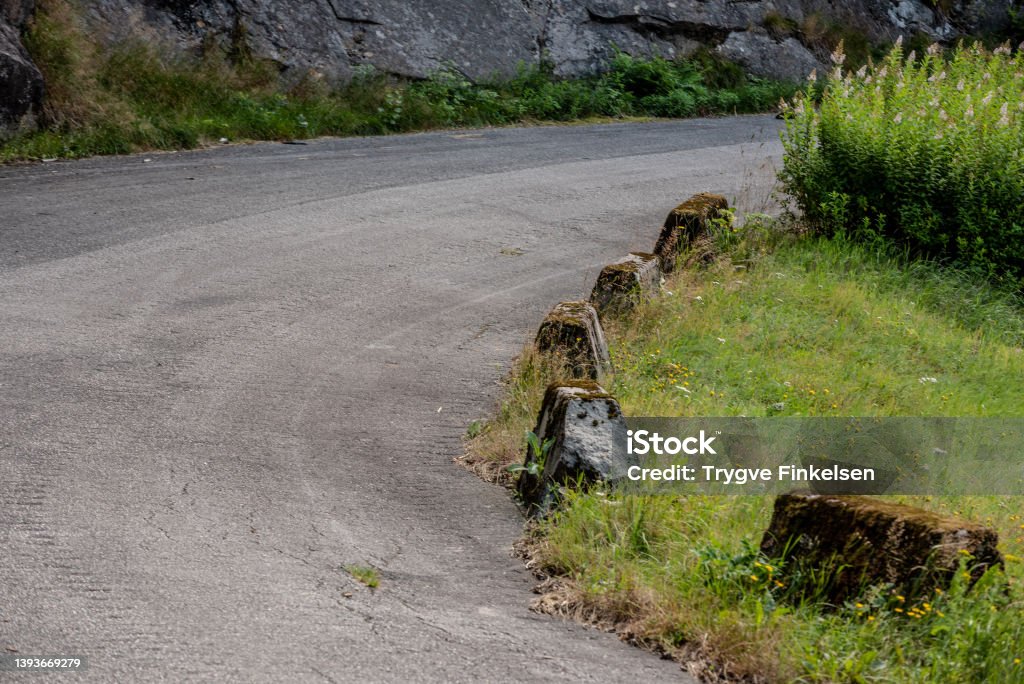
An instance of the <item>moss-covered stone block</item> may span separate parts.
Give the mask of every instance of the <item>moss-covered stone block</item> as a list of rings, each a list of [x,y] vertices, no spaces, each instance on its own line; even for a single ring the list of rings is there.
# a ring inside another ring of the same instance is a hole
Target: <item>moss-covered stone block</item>
[[[567,486],[583,486],[601,481],[613,482],[624,477],[631,462],[623,450],[615,447],[626,442],[626,422],[617,401],[595,382],[579,381],[554,383],[547,388],[534,432],[540,444],[552,440],[546,454],[537,454],[529,446],[516,485],[517,492],[531,515],[545,515],[557,502],[560,489]]]
[[[667,217],[654,249],[664,273],[671,273],[679,267],[678,255],[694,241],[706,234],[711,221],[720,217],[721,212],[728,209],[728,203],[724,196],[710,193],[700,193],[692,197],[672,210]]]
[[[728,202],[724,196],[711,193],[700,193],[693,196],[672,210],[665,220],[664,227],[675,227],[684,229],[685,237],[690,238],[708,229],[709,222],[720,217],[722,212],[728,209]]]
[[[605,267],[600,273],[590,296],[590,301],[600,314],[625,312],[635,307],[642,301],[653,296],[661,287],[662,273],[658,259],[654,254],[635,252],[620,260]]]
[[[588,301],[561,302],[554,307],[541,324],[536,337],[536,346],[541,353],[558,355],[572,378],[597,380],[611,371],[611,362],[607,343],[595,308]]]
[[[904,596],[930,594],[937,587],[947,588],[961,562],[965,559],[973,580],[977,580],[990,566],[1003,564],[996,531],[984,526],[909,506],[896,504],[865,496],[816,494],[809,491],[798,491],[777,496],[770,525],[762,538],[761,551],[771,558],[786,557],[786,569],[827,578],[821,586],[829,600],[837,604],[855,596],[867,585],[890,583]]]

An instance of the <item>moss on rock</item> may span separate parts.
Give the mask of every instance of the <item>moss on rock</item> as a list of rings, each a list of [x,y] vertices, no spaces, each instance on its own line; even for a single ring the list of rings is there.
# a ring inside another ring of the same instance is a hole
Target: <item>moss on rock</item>
[[[829,601],[838,604],[857,595],[868,585],[890,584],[902,594],[909,596],[932,592],[936,586],[946,588],[963,560],[974,581],[990,567],[1003,564],[996,532],[984,526],[912,507],[883,501],[872,497],[848,495],[822,495],[803,490],[777,496],[771,523],[762,540],[761,551],[770,557],[783,557],[790,572],[826,578],[814,591],[822,591]]]

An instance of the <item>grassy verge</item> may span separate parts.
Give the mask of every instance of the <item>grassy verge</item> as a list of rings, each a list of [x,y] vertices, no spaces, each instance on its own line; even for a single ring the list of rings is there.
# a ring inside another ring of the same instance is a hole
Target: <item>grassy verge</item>
[[[351,82],[334,88],[313,77],[288,85],[280,83],[275,66],[252,57],[242,34],[228,47],[208,46],[201,56],[166,55],[145,44],[127,45],[113,51],[102,48],[83,29],[74,4],[68,0],[42,0],[26,36],[26,45],[44,76],[48,87],[41,128],[0,145],[0,161],[122,153],[136,150],[189,148],[220,140],[285,140],[330,135],[365,135],[437,128],[629,117],[686,117],[698,115],[765,111],[796,92],[793,85],[747,78],[740,69],[705,52],[688,60],[639,60],[620,53],[605,75],[568,81],[554,77],[549,67],[523,68],[513,78],[473,84],[454,71],[443,70],[422,81],[398,80],[370,70],[358,70]]]
[[[958,274],[927,263],[911,262],[844,240],[782,234],[768,222],[753,222],[748,229],[723,237],[724,256],[707,270],[677,274],[667,285],[668,293],[646,306],[628,323],[607,326],[617,372],[610,385],[628,415],[881,415],[1014,416],[1024,407],[1024,390],[1017,380],[1024,371],[1024,311],[1019,302]],[[596,494],[573,494],[559,513],[533,530],[525,546],[532,566],[553,578],[539,608],[611,627],[638,643],[670,654],[707,679],[778,681],[1018,682],[1024,679],[1024,566],[1024,502],[1015,497],[902,497],[902,501],[985,522],[997,529],[1008,560],[1005,574],[994,570],[968,595],[963,583],[914,606],[880,588],[838,608],[794,597],[784,568],[755,551],[770,517],[771,498],[753,496],[627,497]],[[535,357],[529,356],[511,381],[511,398],[493,424],[470,441],[471,450],[504,463],[522,460],[522,432],[530,429],[547,375],[538,372]]]

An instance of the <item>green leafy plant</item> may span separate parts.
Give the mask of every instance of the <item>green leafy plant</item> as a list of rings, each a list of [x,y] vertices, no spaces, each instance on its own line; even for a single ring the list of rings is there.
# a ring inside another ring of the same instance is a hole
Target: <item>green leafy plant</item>
[[[483,433],[488,424],[486,420],[478,419],[473,421],[467,426],[466,437],[469,439],[474,439]]]
[[[841,47],[833,57],[836,64],[818,109],[804,96],[797,96],[785,130],[783,184],[816,230],[824,234],[846,233],[868,241],[882,238],[915,254],[944,259],[1015,289],[1024,285],[1024,55],[1005,46],[990,52],[977,45],[959,47],[946,56],[934,45],[923,55],[905,54],[898,44],[880,64],[851,73],[842,70],[844,58]]]
[[[529,456],[524,464],[517,463],[507,466],[507,471],[515,474],[524,472],[534,477],[539,477],[543,474],[548,454],[554,443],[554,438],[544,439],[543,444],[534,432],[530,431],[526,433],[526,439],[529,451]]]

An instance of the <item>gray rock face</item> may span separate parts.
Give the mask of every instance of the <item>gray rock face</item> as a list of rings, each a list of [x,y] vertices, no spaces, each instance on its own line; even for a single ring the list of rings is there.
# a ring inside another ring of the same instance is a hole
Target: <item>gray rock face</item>
[[[433,0],[313,0],[304,3],[251,0],[99,0],[87,4],[94,31],[113,42],[140,35],[193,50],[209,40],[228,46],[243,38],[254,54],[276,61],[285,73],[300,76],[312,72],[330,78],[346,78],[362,65],[395,74],[419,78],[448,65],[474,80],[514,73],[518,64],[536,64],[543,57],[553,64],[556,74],[570,76],[590,75],[602,69],[617,48],[634,55],[673,57],[692,53],[703,45],[743,59],[755,74],[779,78],[803,78],[817,62],[814,55],[794,38],[776,42],[759,29],[773,13],[801,22],[812,16],[858,28],[874,39],[889,39],[918,30],[942,39],[1004,21],[1009,0],[963,0],[953,3],[946,15],[926,0],[857,0],[843,4],[824,0],[640,0],[453,0],[444,3]],[[14,6],[26,0],[1,0]]]
[[[894,40],[899,35],[910,36],[916,33],[922,33],[938,40],[951,39],[958,35],[968,35],[1007,26],[1009,10],[1012,0],[955,0],[951,3],[938,3],[916,0],[857,0],[839,3],[832,0],[775,0],[774,5],[779,15],[795,20],[799,24],[816,17],[863,33],[872,39],[880,41]]]
[[[765,78],[776,78],[797,82],[804,81],[813,70],[823,70],[824,65],[811,51],[794,38],[788,37],[780,41],[764,32],[751,30],[731,33],[723,43],[717,47],[717,52],[723,57],[742,66],[748,73]]]
[[[361,67],[419,79],[441,68],[453,68],[473,80],[512,75],[521,64],[536,65],[543,59],[561,76],[585,76],[604,69],[617,48],[635,56],[684,57],[705,46],[739,62],[757,76],[801,80],[827,56],[814,53],[794,38],[775,40],[761,28],[769,16],[782,16],[800,24],[805,21],[840,23],[862,31],[872,40],[887,40],[919,31],[945,41],[977,31],[1006,27],[1011,0],[958,0],[936,6],[928,0],[855,0],[841,4],[828,0],[526,0],[310,0],[306,2],[268,2],[264,0],[95,0],[83,4],[88,31],[110,45],[139,40],[169,50],[197,51],[212,44],[234,52],[242,50],[277,64],[287,82],[309,77],[343,82]],[[34,8],[34,0],[0,0],[0,129],[9,130],[38,106],[42,91],[41,78],[20,44],[19,35]]]
[[[692,53],[703,45],[716,45],[732,30],[741,30],[761,22],[769,8],[769,3],[759,2],[738,3],[721,0],[678,2],[667,0],[635,3],[618,0],[594,0],[590,2],[549,2],[540,18],[542,27],[541,42],[557,74],[576,76],[594,73],[602,68],[613,54],[615,47],[635,56],[662,56],[668,58]]]
[[[22,28],[31,16],[34,9],[34,0],[0,0],[0,21],[4,21],[12,26],[16,28]]]
[[[580,381],[572,383],[554,384],[547,389],[534,432],[542,443],[548,439],[552,441],[539,473],[534,474],[527,470],[522,471],[515,487],[532,514],[545,514],[556,503],[560,486],[592,483],[600,481],[613,482],[624,477],[631,463],[624,452],[616,448],[616,444],[625,444],[627,430],[624,417],[616,400],[593,382]],[[537,455],[528,450],[525,460],[526,467],[537,460]]]
[[[312,73],[331,79],[347,79],[358,66],[367,65],[384,72],[419,78],[448,65],[473,79],[512,74],[519,63],[536,63],[538,56],[536,20],[523,3],[504,0],[452,0],[443,3],[432,0],[381,0],[373,3],[356,0],[313,0],[309,2],[261,2],[257,0],[204,0],[198,1],[150,0],[140,3],[117,0],[103,0],[90,4],[90,18],[101,34],[112,43],[152,28],[182,47],[194,49],[209,40],[230,48],[242,40],[255,55],[272,60],[296,77]]]
[[[20,42],[19,35],[13,26],[0,20],[0,138],[5,137],[27,123],[33,112],[40,106],[43,94],[43,79],[41,73],[32,62]]]

